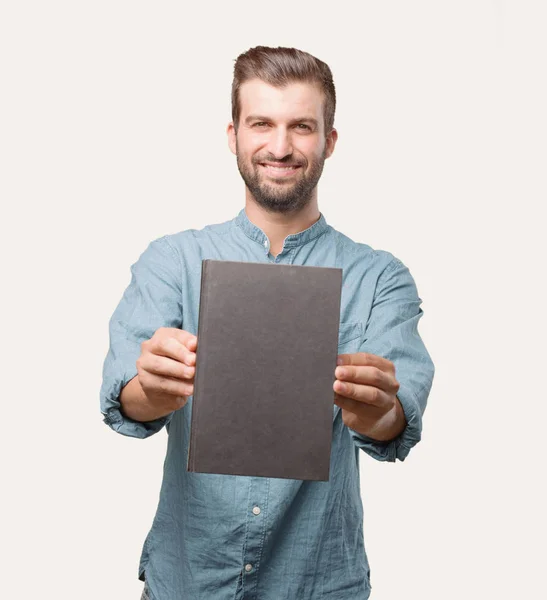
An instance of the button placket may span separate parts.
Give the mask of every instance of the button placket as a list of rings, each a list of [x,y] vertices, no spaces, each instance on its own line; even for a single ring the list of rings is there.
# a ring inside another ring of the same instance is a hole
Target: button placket
[[[244,547],[243,556],[243,570],[244,578],[243,587],[250,596],[255,592],[258,584],[257,578],[260,570],[260,562],[262,555],[266,524],[265,519],[270,482],[268,478],[254,477],[250,479],[249,485],[248,508],[245,538],[246,542]]]

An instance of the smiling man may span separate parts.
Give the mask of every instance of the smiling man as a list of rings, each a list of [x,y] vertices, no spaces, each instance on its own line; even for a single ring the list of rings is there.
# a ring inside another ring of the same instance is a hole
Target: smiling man
[[[317,187],[326,159],[333,154],[338,136],[334,123],[336,96],[331,71],[325,63],[300,49],[255,47],[237,57],[232,88],[232,119],[227,128],[228,142],[245,185],[245,205],[233,219],[198,230],[189,229],[153,240],[132,267],[132,278],[110,321],[110,348],[104,363],[101,408],[106,423],[120,434],[144,439],[166,427],[169,435],[159,506],[142,550],[137,577],[145,582],[142,598],[154,600],[248,600],[366,600],[371,594],[370,570],[363,538],[363,512],[359,481],[359,449],[378,461],[403,461],[421,438],[423,416],[434,375],[434,365],[416,329],[423,312],[415,283],[406,265],[392,254],[352,240],[329,225],[318,207]],[[194,473],[186,471],[197,344],[201,260],[208,259],[333,267],[342,268],[343,280],[337,365],[333,387],[333,429],[329,482]]]
[[[337,136],[336,130],[331,127],[327,136],[325,132],[326,125],[323,120],[323,95],[318,85],[305,82],[293,82],[282,88],[271,85],[259,79],[254,79],[242,83],[239,90],[240,114],[235,117],[238,127],[232,121],[228,127],[230,149],[236,154],[238,167],[246,186],[246,199],[248,204],[257,205],[258,209],[292,218],[300,212],[300,217],[312,218],[317,212],[317,185],[322,173],[324,162],[333,152]]]

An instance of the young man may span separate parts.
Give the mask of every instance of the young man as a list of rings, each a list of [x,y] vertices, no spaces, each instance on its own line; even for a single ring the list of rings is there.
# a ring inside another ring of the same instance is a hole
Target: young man
[[[146,582],[143,597],[158,600],[242,600],[304,600],[368,598],[371,590],[369,566],[363,540],[363,512],[359,483],[359,448],[380,461],[404,460],[421,436],[422,419],[434,374],[434,365],[416,329],[422,312],[415,282],[405,264],[388,252],[357,243],[331,227],[317,207],[317,186],[326,159],[333,153],[338,137],[334,128],[335,90],[328,65],[297,49],[256,47],[237,57],[232,90],[232,120],[227,129],[229,145],[245,184],[245,207],[229,221],[158,238],[151,242],[131,269],[133,277],[110,321],[110,348],[104,364],[101,406],[105,422],[122,435],[145,438],[168,426],[168,446],[158,510],[143,548],[137,577]],[[338,351],[342,366],[336,367],[333,391],[333,429],[330,478],[328,482],[192,473],[186,471],[196,356],[201,262],[205,258],[343,268],[343,286]]]

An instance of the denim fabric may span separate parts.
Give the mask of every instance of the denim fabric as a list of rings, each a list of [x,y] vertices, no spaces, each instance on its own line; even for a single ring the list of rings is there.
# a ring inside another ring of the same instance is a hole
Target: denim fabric
[[[100,403],[105,423],[122,435],[145,439],[165,427],[169,436],[158,508],[142,549],[137,577],[148,584],[150,600],[322,600],[368,599],[371,590],[370,569],[363,538],[363,507],[360,494],[359,449],[378,461],[403,461],[421,438],[423,416],[434,375],[434,365],[416,328],[423,313],[414,279],[402,261],[390,253],[354,241],[327,224],[324,214],[306,230],[286,237],[281,253],[275,257],[269,252],[270,241],[263,231],[249,220],[244,208],[233,219],[198,229],[188,229],[153,240],[131,267],[132,278],[109,322],[110,344],[103,369]],[[329,482],[193,473],[186,471],[193,397],[181,410],[147,423],[134,421],[120,412],[119,394],[123,386],[137,374],[136,361],[141,352],[140,344],[162,326],[182,328],[197,335],[202,260],[208,259],[333,267],[343,268],[338,353],[367,352],[383,356],[394,362],[400,387],[398,395],[408,423],[402,434],[390,442],[379,442],[353,431],[343,423],[340,408],[333,403],[333,429]]]

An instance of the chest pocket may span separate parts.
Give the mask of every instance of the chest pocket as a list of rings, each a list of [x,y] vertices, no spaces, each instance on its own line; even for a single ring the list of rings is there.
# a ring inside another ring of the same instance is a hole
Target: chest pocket
[[[347,322],[340,322],[339,326],[338,349],[338,354],[354,353],[359,351],[363,332],[363,323],[358,321]],[[341,408],[333,403],[333,422]]]

